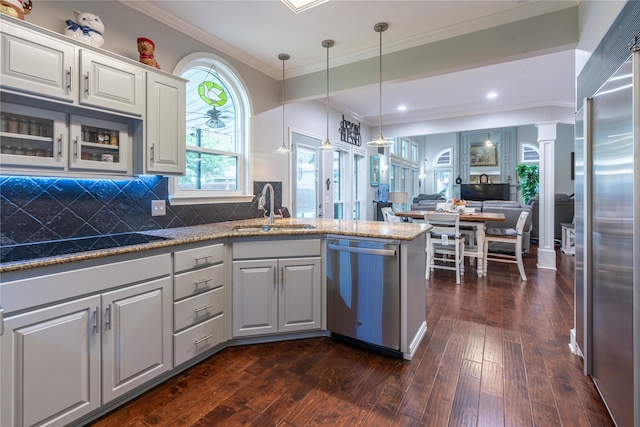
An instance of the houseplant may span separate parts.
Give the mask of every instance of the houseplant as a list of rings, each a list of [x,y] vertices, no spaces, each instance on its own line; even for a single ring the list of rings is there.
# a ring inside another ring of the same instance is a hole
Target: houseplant
[[[528,204],[529,200],[537,195],[539,191],[539,170],[538,165],[521,163],[516,166],[516,172],[520,180],[521,193],[524,204]]]

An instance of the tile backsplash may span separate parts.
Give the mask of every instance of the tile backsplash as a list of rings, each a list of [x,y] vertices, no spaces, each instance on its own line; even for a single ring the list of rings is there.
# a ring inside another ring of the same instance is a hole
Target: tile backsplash
[[[151,200],[168,200],[168,178],[156,176],[145,176],[131,180],[48,178],[0,176],[0,245],[16,244],[85,236],[179,227],[262,217],[264,213],[258,209],[258,196],[248,203],[234,203],[183,205],[172,205],[167,201],[166,216],[151,216]],[[274,188],[276,209],[282,205],[282,182],[270,182]],[[266,182],[253,182],[253,194],[259,196]]]

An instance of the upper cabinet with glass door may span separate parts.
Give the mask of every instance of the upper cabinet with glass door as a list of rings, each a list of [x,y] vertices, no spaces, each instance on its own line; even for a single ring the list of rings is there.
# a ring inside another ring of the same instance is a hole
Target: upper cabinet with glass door
[[[65,113],[10,104],[2,102],[1,106],[0,149],[0,165],[4,169],[14,167],[24,167],[43,168],[51,170],[64,170],[68,164],[68,152],[66,118]]]
[[[1,15],[2,28],[1,37],[1,61],[0,74],[2,89],[16,90],[38,96],[69,102],[74,104],[91,106],[137,116],[143,115],[145,106],[144,93],[144,71],[141,67],[89,47],[80,47],[64,40],[62,35]]]
[[[69,116],[70,124],[67,128],[65,113],[9,103],[2,103],[0,135],[0,165],[5,172],[17,172],[22,169],[43,172],[47,171],[52,172],[85,171],[115,174],[130,174],[132,169],[131,158],[131,140],[128,122],[109,121],[75,115]]]

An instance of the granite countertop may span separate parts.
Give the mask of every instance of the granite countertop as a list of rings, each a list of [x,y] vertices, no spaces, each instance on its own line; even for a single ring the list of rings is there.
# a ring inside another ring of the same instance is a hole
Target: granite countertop
[[[98,258],[113,255],[123,254],[223,238],[292,236],[299,235],[336,235],[401,240],[410,241],[425,233],[430,227],[424,224],[401,222],[386,223],[388,222],[349,220],[289,218],[274,220],[275,227],[266,232],[262,227],[268,223],[263,219],[256,219],[225,222],[168,229],[145,231],[140,233],[164,237],[170,239],[114,248],[95,250],[26,261],[22,261],[0,264],[0,274],[15,271]],[[304,228],[304,225],[311,226],[315,228]]]

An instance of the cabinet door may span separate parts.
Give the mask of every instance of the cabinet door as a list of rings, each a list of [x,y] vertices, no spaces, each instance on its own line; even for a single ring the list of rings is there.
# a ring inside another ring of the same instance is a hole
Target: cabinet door
[[[131,173],[132,168],[131,159],[131,141],[128,123],[124,122],[115,122],[73,115],[70,118],[70,169],[80,169],[92,171],[106,171],[126,174]]]
[[[146,125],[146,169],[145,173],[154,173],[168,175],[185,175],[185,158],[186,138],[185,127],[186,91],[184,81],[157,73],[147,71],[147,80]]]
[[[68,137],[65,114],[60,112],[40,109],[9,103],[1,103],[1,112],[3,127],[0,131],[0,164],[3,168],[26,167],[37,169],[41,168],[53,170],[66,170],[68,163]]]
[[[44,35],[15,26],[7,20],[2,19],[0,80],[3,87],[25,91],[35,95],[51,97],[66,101],[73,102],[77,91],[74,81],[75,77],[76,51],[74,46]]]
[[[103,334],[102,338],[103,354],[103,404],[133,389],[172,368],[171,282],[171,278],[167,277],[153,281],[102,294]]]
[[[279,332],[285,332],[316,329],[321,328],[321,258],[287,259],[279,260],[280,279],[279,300]]]
[[[85,50],[80,50],[81,86],[80,103],[141,116],[144,112],[144,72],[141,67],[126,63],[107,56]]]
[[[2,363],[0,371],[1,404],[0,409],[0,426],[65,425],[100,406],[100,375],[99,296],[93,296],[7,318],[4,333],[0,338],[0,352]]]
[[[276,281],[277,260],[260,260],[256,261],[233,261],[233,333],[234,337],[273,333],[277,332],[278,308]]]

